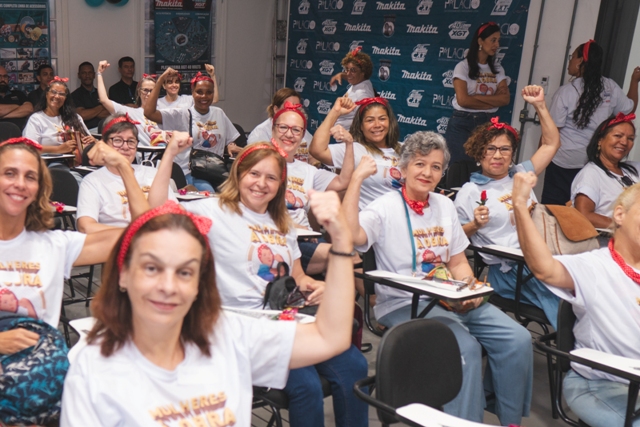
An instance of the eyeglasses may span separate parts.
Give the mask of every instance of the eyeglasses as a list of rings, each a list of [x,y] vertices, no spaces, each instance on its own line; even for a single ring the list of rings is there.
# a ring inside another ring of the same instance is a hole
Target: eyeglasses
[[[66,98],[67,94],[64,92],[59,92],[55,90],[50,90],[49,93],[50,93],[52,97],[61,97]]]
[[[623,175],[622,177],[618,179],[622,186],[625,187],[629,187],[634,185],[635,183],[629,176]]]
[[[349,68],[345,68],[345,73],[350,74],[348,73],[355,74],[361,71],[361,69],[356,67],[353,67]]]
[[[275,127],[279,133],[279,134],[283,135],[287,133],[290,129],[294,136],[301,136],[303,133],[304,129],[300,127],[296,126],[290,126],[283,124],[276,124]]]
[[[132,149],[136,149],[139,142],[135,139],[123,140],[122,138],[114,137],[115,138],[110,138],[111,143],[114,148],[118,148],[122,147],[125,142],[127,143],[128,147]]]
[[[493,146],[488,146],[485,151],[485,155],[489,157],[491,157],[495,155],[497,151],[501,151],[500,152],[501,155],[507,157],[511,155],[513,151],[512,147],[506,146],[499,147]]]
[[[9,80],[9,75],[7,74],[2,74],[4,75],[0,75],[0,80]]]
[[[291,308],[300,308],[304,307],[307,300],[307,296],[305,294],[300,288],[299,286],[296,286],[294,290],[287,296],[285,306]]]
[[[140,89],[140,92],[146,95],[150,94],[152,91],[152,89]]]

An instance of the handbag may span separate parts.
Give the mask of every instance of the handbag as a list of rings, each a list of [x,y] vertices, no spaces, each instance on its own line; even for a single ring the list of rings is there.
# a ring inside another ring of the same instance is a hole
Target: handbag
[[[267,284],[263,300],[263,309],[265,309],[268,303],[271,309],[278,310],[283,310],[286,308],[297,308],[299,313],[310,315],[316,315],[318,306],[304,306],[307,296],[297,285],[293,277],[289,276],[289,268],[287,264],[283,262],[279,262],[277,266],[278,275],[273,280]]]
[[[585,216],[573,207],[557,205],[547,205],[537,204],[533,207],[532,214],[532,218],[536,227],[553,255],[558,255],[575,254],[590,251],[599,248],[599,244],[597,239],[598,233],[594,227]]]
[[[215,189],[227,180],[229,176],[229,169],[225,160],[222,156],[206,150],[192,149],[190,155],[190,167],[191,173],[194,178],[205,180],[209,182]],[[189,134],[192,138],[192,114],[189,110]]]

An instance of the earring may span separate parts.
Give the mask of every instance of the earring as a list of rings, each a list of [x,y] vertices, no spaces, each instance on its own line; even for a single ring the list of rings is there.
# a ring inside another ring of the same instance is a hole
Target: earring
[[[481,47],[480,45],[478,50],[481,51],[482,49],[482,45]]]
[[[481,164],[478,160],[476,163],[476,166],[480,166]]]
[[[512,168],[516,165],[515,164],[513,161],[514,160],[512,160],[509,167]]]
[[[599,154],[601,150],[601,146],[599,143],[597,147],[597,151]]]
[[[121,286],[119,286],[119,291],[122,293],[126,293],[127,291],[127,289]]]

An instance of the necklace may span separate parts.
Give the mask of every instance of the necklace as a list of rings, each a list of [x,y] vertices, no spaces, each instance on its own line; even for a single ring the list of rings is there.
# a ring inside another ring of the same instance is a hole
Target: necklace
[[[608,245],[611,255],[613,259],[627,276],[633,281],[640,286],[640,274],[638,273],[624,261],[620,254],[614,249],[614,240],[615,239],[611,238]]]

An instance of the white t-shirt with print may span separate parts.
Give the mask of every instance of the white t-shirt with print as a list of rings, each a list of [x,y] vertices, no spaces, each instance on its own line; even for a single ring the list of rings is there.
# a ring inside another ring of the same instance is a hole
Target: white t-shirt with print
[[[81,253],[87,235],[76,232],[55,231],[37,232],[25,230],[12,240],[0,240],[0,311],[15,313],[39,319],[57,328],[59,320],[63,294],[64,280],[70,276],[73,264]]]
[[[359,205],[360,210],[364,209],[367,205],[386,193],[400,187],[400,171],[397,165],[399,160],[399,156],[392,148],[382,148],[383,155],[368,152],[363,144],[353,142],[355,167],[358,166],[363,156],[367,155],[373,158],[377,166],[377,173],[365,179],[362,184]],[[329,149],[332,155],[333,167],[342,168],[346,146],[345,143],[329,144]]]
[[[494,95],[500,82],[507,79],[507,85],[509,82],[508,77],[505,75],[504,70],[498,63],[493,67],[498,71],[495,75],[488,64],[478,64],[479,68],[479,73],[477,78],[473,80],[469,78],[469,65],[467,59],[459,62],[454,69],[453,79],[459,79],[465,81],[467,85],[467,94],[471,96],[476,95]],[[459,104],[455,95],[451,105],[457,110],[471,112],[481,112],[492,113],[497,111],[498,107],[480,110],[462,107]]]
[[[172,371],[160,368],[146,359],[131,340],[109,357],[101,356],[99,344],[90,345],[81,350],[66,376],[62,401],[62,426],[140,426],[157,427],[161,425],[169,427],[226,425],[251,426],[252,385],[282,389],[286,384],[296,327],[295,322],[261,320],[225,312],[221,316],[210,339],[211,357],[204,356],[193,342],[185,346],[185,359]]]
[[[258,142],[269,142],[272,137],[273,120],[269,118],[257,126],[256,126],[247,138],[247,144],[250,144]],[[306,128],[302,141],[294,157],[298,160],[305,162],[308,162],[308,158],[309,154],[308,147],[314,137]]]
[[[325,191],[328,186],[338,175],[322,169],[317,168],[299,160],[295,160],[291,163],[287,162],[287,188],[285,196],[285,201],[290,214],[295,223],[306,227],[310,227],[308,217],[309,205],[308,190],[313,189],[320,191]]]
[[[575,169],[581,168],[587,163],[588,159],[586,152],[586,148],[597,127],[607,118],[620,112],[629,113],[633,108],[633,102],[612,79],[603,77],[604,88],[601,94],[603,100],[591,116],[589,124],[583,129],[578,128],[573,119],[573,115],[578,105],[579,98],[584,90],[584,83],[582,78],[577,78],[573,81],[560,87],[553,96],[549,110],[550,114],[559,130],[561,145],[553,160],[555,164],[561,167]]]
[[[354,102],[367,98],[375,97],[375,91],[370,80],[367,79],[355,85],[351,85],[346,92],[347,96]],[[336,125],[342,125],[345,129],[349,130],[354,118],[360,107],[356,107],[352,112],[339,117],[335,124]]]
[[[76,217],[91,217],[99,223],[119,227],[126,227],[131,221],[127,193],[121,177],[110,172],[105,166],[96,171],[86,175],[80,187]],[[157,172],[157,168],[134,164],[133,168],[135,177],[143,192],[147,195]],[[173,192],[169,188],[168,195],[170,200],[178,202]]]
[[[290,227],[289,233],[285,235],[279,231],[268,213],[262,214],[253,212],[240,203],[243,215],[239,215],[226,208],[220,208],[217,198],[209,198],[182,204],[189,211],[212,219],[213,224],[208,235],[216,266],[216,283],[224,305],[241,308],[261,309],[263,305],[263,296],[268,282],[276,277],[278,261],[288,264],[290,273],[293,267],[293,262],[301,256],[297,241],[297,234],[294,228]]]
[[[116,113],[121,114],[128,114],[132,120],[139,122],[136,126],[138,133],[138,145],[140,146],[147,147],[151,145],[151,140],[150,136],[152,131],[160,129],[159,125],[155,122],[148,119],[144,116],[144,109],[140,107],[135,108],[120,104],[114,101],[110,101],[112,102]]]
[[[409,276],[413,274],[412,247],[403,198],[399,191],[392,191],[378,198],[359,213],[359,221],[367,236],[367,244],[355,248],[363,252],[374,246],[377,269],[389,271]],[[420,216],[408,208],[416,251],[416,270],[425,274],[441,263],[448,263],[451,257],[464,251],[469,243],[458,220],[453,203],[447,197],[434,193],[429,193],[429,207],[424,209],[424,215]],[[382,285],[376,284],[377,301],[373,311],[378,319],[410,303],[412,293]]]
[[[498,245],[516,249],[520,249],[515,222],[515,218],[513,210],[512,197],[513,178],[508,175],[500,180],[493,180],[486,184],[481,185],[471,182],[466,183],[456,195],[455,205],[460,223],[464,225],[474,220],[474,211],[479,205],[475,202],[479,202],[482,190],[487,190],[487,201],[485,206],[489,209],[489,222],[469,238],[475,246]],[[522,172],[533,171],[533,165],[529,161],[514,167],[514,172]],[[501,263],[501,259],[492,255],[481,254],[487,264],[492,265]],[[531,191],[529,205],[537,200],[533,191]]]
[[[236,128],[226,115],[221,108],[211,106],[208,113],[203,115],[198,112],[192,107],[188,109],[172,109],[160,111],[162,115],[163,128],[167,130],[172,130],[190,132],[193,138],[193,149],[206,150],[214,153],[223,156],[225,147],[230,143],[236,140],[240,135]],[[186,175],[190,174],[189,165],[190,150],[185,150],[176,156],[175,162],[179,164]],[[190,123],[190,119],[189,110],[191,113],[191,129],[189,129]]]
[[[575,255],[556,256],[555,258],[565,266],[574,282],[575,293],[551,286],[547,287],[556,295],[572,304],[577,321],[573,329],[576,341],[576,349],[589,348],[620,356],[640,360],[640,286],[629,278],[615,262],[612,258],[609,249],[605,248]],[[572,368],[581,375],[589,379],[607,379],[612,381],[625,382],[620,378],[580,365],[572,363]]]
[[[600,167],[589,161],[573,180],[571,188],[571,200],[575,207],[575,200],[578,194],[582,194],[586,196],[595,203],[595,213],[608,217],[612,217],[613,211],[613,204],[624,188],[621,180],[622,176],[611,172],[616,178],[609,177]],[[630,171],[624,171],[624,175],[627,175],[634,183],[639,182],[639,177]],[[640,162],[629,161],[629,164],[635,167],[640,174]]]
[[[193,97],[190,95],[179,95],[175,101],[171,102],[167,100],[166,96],[158,99],[157,104],[157,110],[169,109],[174,108],[191,108],[194,104]]]
[[[73,138],[70,133],[65,132],[65,125],[62,120],[61,116],[50,117],[44,113],[44,110],[31,114],[23,131],[23,136],[28,138],[45,146],[57,146]],[[91,135],[79,114],[77,117],[86,135]]]

